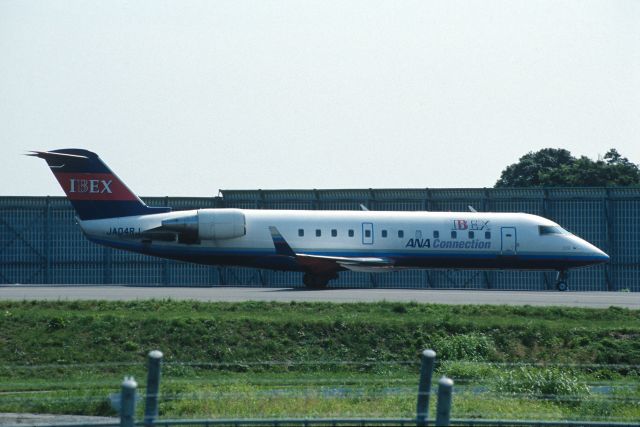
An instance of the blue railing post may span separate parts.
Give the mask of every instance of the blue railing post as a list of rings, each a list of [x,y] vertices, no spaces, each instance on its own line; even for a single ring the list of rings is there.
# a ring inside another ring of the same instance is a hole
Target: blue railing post
[[[421,357],[421,365],[418,395],[417,401],[416,422],[417,426],[426,426],[429,413],[429,404],[431,389],[431,385],[436,353],[432,350],[423,350]]]
[[[135,381],[133,377],[126,377],[122,383],[121,394],[120,423],[120,427],[133,427],[135,423],[136,397],[137,382]]]
[[[160,350],[154,350],[148,353],[148,370],[145,407],[144,424],[147,427],[153,427],[158,414],[159,389],[161,373],[161,366],[163,354]]]
[[[452,402],[453,380],[443,376],[439,381],[438,386],[438,396],[436,420],[435,425],[438,426],[449,426]]]

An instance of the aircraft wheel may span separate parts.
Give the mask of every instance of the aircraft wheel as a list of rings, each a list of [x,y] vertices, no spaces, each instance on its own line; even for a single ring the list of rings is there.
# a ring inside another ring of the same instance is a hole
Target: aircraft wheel
[[[558,291],[564,292],[568,290],[568,286],[566,281],[559,281],[558,283],[557,281],[556,287]]]
[[[307,273],[303,277],[303,282],[306,287],[313,289],[323,289],[327,286],[329,279],[325,277],[321,276],[312,275]]]

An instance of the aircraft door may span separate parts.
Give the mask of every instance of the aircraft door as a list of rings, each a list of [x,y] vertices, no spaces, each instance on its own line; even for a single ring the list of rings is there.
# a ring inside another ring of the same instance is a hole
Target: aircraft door
[[[362,243],[368,245],[369,245],[373,244],[374,240],[373,229],[373,224],[371,223],[362,223]]]
[[[516,227],[501,227],[501,255],[511,256],[516,255],[517,241]]]

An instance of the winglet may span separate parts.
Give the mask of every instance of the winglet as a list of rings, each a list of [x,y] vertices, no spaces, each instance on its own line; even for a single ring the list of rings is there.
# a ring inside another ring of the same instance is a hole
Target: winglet
[[[269,229],[272,237],[276,252],[276,254],[286,256],[295,257],[296,255],[295,253],[283,237],[275,226],[270,226]]]

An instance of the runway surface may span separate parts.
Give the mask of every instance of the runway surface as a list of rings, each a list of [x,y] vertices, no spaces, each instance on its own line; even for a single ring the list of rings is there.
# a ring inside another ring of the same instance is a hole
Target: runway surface
[[[390,301],[448,304],[482,304],[505,305],[560,306],[603,308],[613,306],[640,309],[640,293],[616,292],[558,292],[554,291],[542,292],[478,290],[387,289],[342,289],[310,290],[295,288],[249,288],[227,287],[198,288],[176,287],[87,286],[40,286],[14,285],[0,287],[0,300],[128,300],[161,299],[238,302],[238,301],[321,302],[335,302],[340,303]]]

